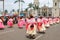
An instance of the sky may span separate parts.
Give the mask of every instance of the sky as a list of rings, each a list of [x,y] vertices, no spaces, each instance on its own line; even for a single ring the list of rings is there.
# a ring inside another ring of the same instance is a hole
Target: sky
[[[5,0],[5,5],[4,3],[5,9],[5,10],[8,9],[6,10],[11,11],[13,9],[17,10],[19,8],[18,5],[19,5],[18,2],[14,4],[14,2],[17,0]],[[41,8],[42,7],[45,5],[49,7],[53,7],[53,1],[51,0],[39,0],[39,4]],[[26,8],[27,8],[29,3],[33,3],[35,1],[31,0],[23,0],[26,2],[21,4],[23,5],[20,7],[24,10]],[[0,10],[4,9],[3,8],[3,3],[4,2],[0,1]]]

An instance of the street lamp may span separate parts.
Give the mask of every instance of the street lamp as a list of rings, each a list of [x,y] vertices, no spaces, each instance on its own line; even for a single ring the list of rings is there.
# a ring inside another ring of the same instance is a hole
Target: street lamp
[[[4,11],[4,0],[0,0],[1,1],[3,1],[3,13]]]
[[[4,12],[4,0],[3,1],[3,14]]]

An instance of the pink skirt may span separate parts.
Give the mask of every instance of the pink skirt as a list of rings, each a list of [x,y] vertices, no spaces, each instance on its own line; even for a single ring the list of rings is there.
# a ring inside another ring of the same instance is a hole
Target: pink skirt
[[[18,27],[23,27],[23,22],[21,21],[19,22],[18,23]]]
[[[42,27],[42,23],[40,22],[39,22],[37,28],[39,31]]]
[[[13,26],[13,22],[8,21],[7,24],[9,26]]]
[[[3,23],[0,23],[0,28],[4,28],[4,27]]]

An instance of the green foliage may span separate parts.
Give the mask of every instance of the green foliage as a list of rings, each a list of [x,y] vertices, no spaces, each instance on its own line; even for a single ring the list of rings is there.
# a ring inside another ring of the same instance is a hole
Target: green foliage
[[[37,6],[31,3],[29,3],[28,6],[29,7],[24,10],[28,10],[29,8],[33,8],[34,10],[38,10],[39,8],[39,6]]]
[[[16,0],[14,3],[20,2],[25,3],[23,0]]]
[[[17,11],[19,14],[19,9]]]
[[[19,2],[17,1],[13,2],[15,3]]]
[[[34,5],[33,8],[34,10],[38,10],[39,8],[39,6]]]
[[[16,10],[12,9],[13,12],[16,12],[14,11]]]
[[[28,8],[30,8],[34,7],[33,6],[32,2],[31,4],[30,2],[28,6],[30,7]]]
[[[26,8],[25,11],[28,11],[28,8]]]
[[[5,10],[5,13],[8,13],[8,10]]]

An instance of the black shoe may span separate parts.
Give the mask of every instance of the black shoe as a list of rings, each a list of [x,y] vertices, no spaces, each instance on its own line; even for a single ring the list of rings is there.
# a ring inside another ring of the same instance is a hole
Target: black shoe
[[[32,35],[30,33],[29,38],[30,39],[32,39]]]
[[[50,27],[45,27],[48,28]]]
[[[7,28],[12,28],[12,26],[11,26]]]
[[[23,29],[23,27],[19,27],[19,29]]]
[[[0,28],[0,30],[4,30],[4,28]]]
[[[36,38],[34,34],[32,37],[32,39],[35,39]]]
[[[40,32],[38,33],[45,34],[45,32],[44,32]]]

